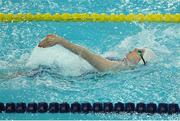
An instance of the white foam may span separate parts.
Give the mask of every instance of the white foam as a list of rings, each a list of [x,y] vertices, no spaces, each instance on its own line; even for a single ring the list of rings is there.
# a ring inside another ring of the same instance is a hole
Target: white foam
[[[45,65],[50,67],[53,66],[58,66],[60,69],[59,73],[63,74],[64,75],[80,75],[86,71],[92,70],[93,68],[89,63],[80,57],[74,54],[68,50],[60,46],[55,46],[53,47],[47,48],[43,48],[35,47],[33,50],[27,63],[26,66],[33,68],[37,68],[40,65]]]
[[[130,36],[127,37],[122,41],[115,47],[113,47],[112,51],[112,56],[115,55],[116,55],[117,58],[117,54],[119,58],[124,58],[126,54],[133,50],[135,48],[140,48],[140,49],[144,48],[148,49],[148,53],[150,53],[146,55],[147,60],[152,60],[156,61],[158,59],[155,59],[157,56],[155,53],[158,53],[158,56],[159,58],[162,55],[171,53],[170,52],[169,49],[164,45],[163,45],[159,42],[157,40],[158,37],[162,35],[160,34],[156,34],[158,30],[155,29],[151,30],[145,29],[144,26],[140,26],[142,29],[142,31],[137,33],[137,34]],[[107,54],[110,54],[111,57],[111,55],[108,51]],[[150,56],[147,56],[148,55]]]
[[[152,50],[155,50],[159,52],[165,53],[169,53],[169,52],[168,48],[162,45],[158,42],[156,41],[156,37],[157,38],[155,34],[156,32],[156,30],[149,30],[143,29],[143,30],[135,35],[127,37],[128,38],[124,38],[126,39],[120,43],[118,47],[119,48],[126,50],[126,52],[128,52],[134,49],[135,48],[148,48]]]

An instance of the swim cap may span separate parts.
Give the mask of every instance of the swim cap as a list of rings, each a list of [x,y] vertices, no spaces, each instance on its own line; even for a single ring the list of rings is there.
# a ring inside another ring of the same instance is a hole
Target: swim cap
[[[143,56],[144,60],[148,63],[152,61],[157,57],[155,53],[150,49],[146,48],[144,48],[145,51]],[[144,64],[142,58],[139,63],[142,64]]]

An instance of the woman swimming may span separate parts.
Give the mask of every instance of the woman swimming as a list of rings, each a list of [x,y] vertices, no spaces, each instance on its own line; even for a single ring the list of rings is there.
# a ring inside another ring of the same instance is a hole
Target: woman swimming
[[[107,56],[109,57],[103,57],[99,55],[95,54],[82,46],[76,45],[68,41],[61,37],[59,37],[55,35],[47,35],[47,37],[39,43],[38,47],[44,48],[51,47],[55,45],[60,45],[77,55],[83,58],[84,59],[96,69],[97,69],[97,71],[101,72],[121,70],[132,69],[139,63],[146,65],[146,63],[154,59],[154,57],[156,57],[152,50],[146,48],[142,49],[137,49],[137,48],[130,52],[122,59],[121,60],[113,57],[114,58]],[[37,75],[39,75],[45,71],[43,70],[50,70],[49,72],[52,70],[50,69],[52,68],[48,67],[42,65],[44,64],[40,65],[36,68],[32,69],[32,71],[29,71],[28,68],[24,70],[21,70],[21,69],[16,72],[13,71],[12,73],[8,72],[9,73],[3,72],[1,72],[0,75],[0,79],[8,79],[15,78],[19,76],[24,76],[33,77]]]
[[[38,47],[44,48],[51,47],[55,45],[60,45],[77,55],[78,55],[84,59],[100,72],[110,71],[117,70],[123,70],[127,69],[132,68],[136,65],[142,60],[145,66],[146,62],[145,59],[143,57],[146,52],[146,49],[139,49],[135,48],[134,50],[127,54],[125,58],[121,60],[110,60],[102,57],[102,56],[95,54],[87,49],[83,47],[72,43],[65,39],[61,37],[59,37],[55,35],[47,35],[47,37],[39,43]]]

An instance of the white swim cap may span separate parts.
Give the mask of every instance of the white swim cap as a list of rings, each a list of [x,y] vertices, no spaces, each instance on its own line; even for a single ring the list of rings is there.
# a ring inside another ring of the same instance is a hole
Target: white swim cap
[[[155,53],[150,49],[146,48],[144,48],[145,51],[143,56],[144,60],[148,63],[152,61],[157,57]],[[144,64],[142,58],[140,62],[138,63],[143,64]]]

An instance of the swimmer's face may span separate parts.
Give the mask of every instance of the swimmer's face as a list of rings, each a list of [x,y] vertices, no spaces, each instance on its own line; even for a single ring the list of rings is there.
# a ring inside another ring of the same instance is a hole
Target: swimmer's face
[[[144,55],[145,50],[143,49],[139,49],[135,48],[135,49],[127,54],[127,56],[126,56],[128,60],[134,64],[138,64],[141,59],[141,58],[138,54],[138,50],[141,50],[142,51],[142,55]]]

